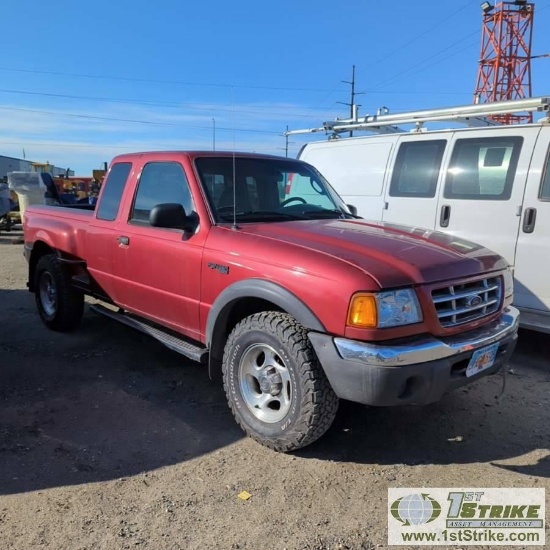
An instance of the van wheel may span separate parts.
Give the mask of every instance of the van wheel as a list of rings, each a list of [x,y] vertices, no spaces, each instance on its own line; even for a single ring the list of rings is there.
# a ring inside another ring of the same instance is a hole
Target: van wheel
[[[248,435],[263,445],[277,451],[286,452],[298,449],[310,444],[323,435],[330,427],[336,415],[339,400],[330,385],[309,341],[306,330],[293,318],[286,313],[276,312],[263,312],[246,318],[239,323],[230,334],[225,347],[223,361],[223,371],[224,387],[230,408],[237,422]]]
[[[68,277],[62,267],[55,254],[50,254],[42,257],[38,262],[35,272],[35,280],[34,285],[36,302],[39,314],[45,325],[52,330],[63,331],[71,331],[78,327],[83,314],[84,302],[84,295],[73,288]]]

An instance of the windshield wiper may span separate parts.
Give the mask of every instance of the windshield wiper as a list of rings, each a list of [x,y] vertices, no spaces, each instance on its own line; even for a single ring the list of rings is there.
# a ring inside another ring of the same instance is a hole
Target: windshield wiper
[[[353,217],[342,210],[336,209],[322,209],[320,210],[308,210],[300,213],[306,216],[310,219],[320,218],[335,219],[349,219]]]
[[[236,212],[235,217],[241,221],[253,221],[260,220],[265,221],[269,219],[276,220],[306,220],[310,218],[301,214],[288,213],[277,211],[263,211],[256,211]],[[218,214],[223,220],[232,221],[233,219],[233,214]]]

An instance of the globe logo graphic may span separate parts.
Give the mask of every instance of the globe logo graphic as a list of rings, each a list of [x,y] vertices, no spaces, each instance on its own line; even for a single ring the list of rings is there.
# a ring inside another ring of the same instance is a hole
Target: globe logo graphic
[[[435,520],[441,514],[441,505],[426,493],[408,495],[396,500],[391,506],[391,513],[394,518],[403,523],[404,526],[415,525],[422,525]]]

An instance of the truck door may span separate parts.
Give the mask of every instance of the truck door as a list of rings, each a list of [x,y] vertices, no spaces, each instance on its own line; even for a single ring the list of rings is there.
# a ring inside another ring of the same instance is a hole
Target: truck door
[[[426,135],[415,134],[401,137],[394,159],[392,168],[387,175],[385,202],[383,214],[383,221],[391,222],[421,228],[434,229],[437,209],[437,193],[441,178],[441,168],[443,164],[447,144],[450,140],[451,133],[441,133]]]
[[[124,190],[133,168],[132,162],[117,162],[111,166],[104,182],[97,208],[85,234],[87,269],[109,298],[118,303],[119,297],[117,293],[119,289],[118,279],[113,268],[114,255],[117,249],[113,244],[115,240],[115,230]]]
[[[190,190],[183,166],[178,162],[160,160],[146,163],[141,170],[133,201],[129,208],[127,219],[121,219],[117,227],[117,239],[114,263],[114,270],[120,282],[118,289],[119,305],[142,316],[155,320],[187,335],[192,338],[199,339],[199,310],[201,261],[206,230],[198,228],[194,235],[186,235],[182,230],[153,227],[149,224],[149,213],[155,205],[165,203],[181,203],[188,215],[195,210]]]
[[[481,244],[503,256],[513,266],[520,223],[520,219],[527,174],[538,129],[531,128],[513,128],[483,129],[472,132],[456,132],[453,137],[452,150],[446,172],[444,184],[440,190],[436,229],[444,231]]]
[[[528,309],[543,315],[550,315],[550,157],[550,128],[544,126],[540,132],[534,152],[526,188],[516,254],[515,273],[515,296],[514,303],[523,309]],[[546,327],[550,326],[550,319],[546,317]],[[523,320],[527,321],[528,316],[522,312]]]

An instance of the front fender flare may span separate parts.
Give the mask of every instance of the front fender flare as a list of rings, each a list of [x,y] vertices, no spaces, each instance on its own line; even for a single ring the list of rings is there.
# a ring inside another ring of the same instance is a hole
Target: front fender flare
[[[276,283],[261,279],[246,279],[233,284],[223,290],[213,303],[208,315],[206,327],[206,346],[211,347],[214,331],[219,320],[223,321],[229,314],[231,304],[243,298],[257,298],[271,302],[295,318],[305,328],[321,332],[326,332],[325,328],[319,319],[303,301],[287,289]]]

